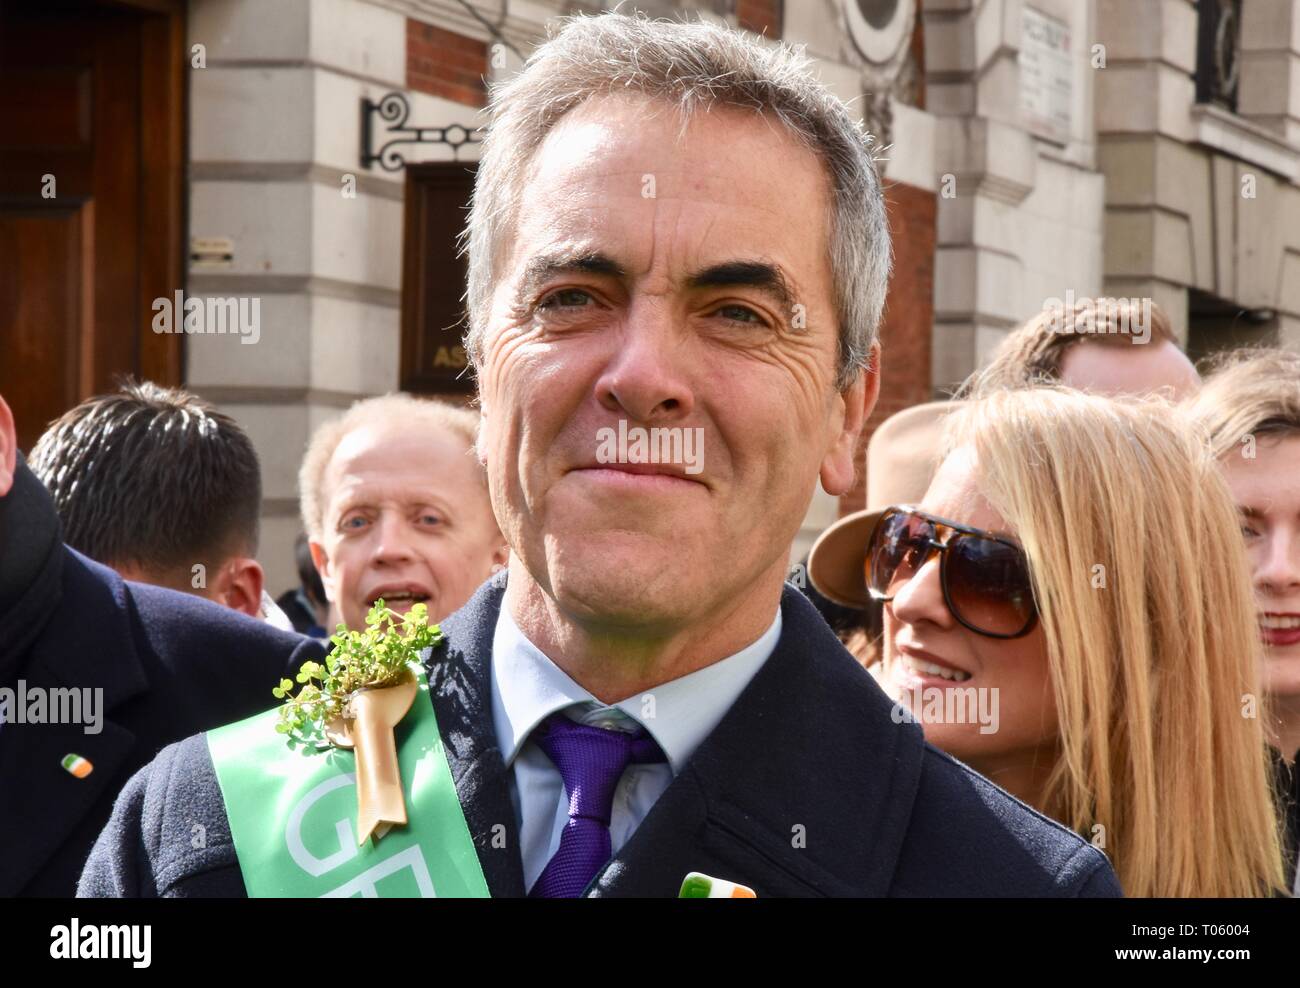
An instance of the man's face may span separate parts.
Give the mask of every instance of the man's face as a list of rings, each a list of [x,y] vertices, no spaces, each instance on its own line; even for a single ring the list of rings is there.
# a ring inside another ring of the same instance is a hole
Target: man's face
[[[427,602],[430,621],[441,620],[464,604],[476,589],[506,557],[477,464],[463,441],[449,433],[389,425],[368,425],[348,433],[339,444],[326,468],[321,489],[325,504],[322,541],[311,545],[335,618],[357,631],[365,627],[366,612],[379,596],[395,611],[405,613],[417,602]]]
[[[819,471],[828,492],[837,494],[852,482],[851,454],[863,407],[875,399],[874,371],[842,395],[835,390],[837,331],[829,256],[828,180],[819,161],[774,124],[733,109],[697,114],[683,135],[675,112],[638,96],[591,100],[568,115],[549,135],[530,165],[511,242],[492,299],[480,379],[485,422],[479,449],[488,467],[494,507],[510,545],[541,589],[569,615],[614,627],[670,628],[727,614],[762,575],[784,572],[789,546],[807,509]],[[634,446],[638,431],[652,429],[678,448]]]
[[[1196,391],[1200,385],[1200,378],[1193,364],[1179,348],[1167,340],[1152,340],[1144,344],[1126,343],[1097,343],[1085,339],[1067,350],[1061,360],[1060,381],[1070,387],[1105,395],[1142,395],[1164,390],[1172,399],[1179,400]]]

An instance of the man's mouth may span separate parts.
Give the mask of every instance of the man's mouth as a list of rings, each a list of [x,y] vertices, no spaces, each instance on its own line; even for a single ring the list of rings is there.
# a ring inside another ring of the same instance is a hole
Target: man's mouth
[[[396,611],[404,611],[418,603],[427,603],[431,598],[431,594],[423,587],[404,585],[383,587],[371,592],[367,598],[368,606],[373,607],[378,600],[382,599],[388,607]]]
[[[607,484],[616,489],[636,490],[640,489],[661,490],[687,489],[707,485],[697,476],[688,475],[681,466],[673,464],[610,463],[606,464],[595,463],[575,467],[570,472],[599,483]]]

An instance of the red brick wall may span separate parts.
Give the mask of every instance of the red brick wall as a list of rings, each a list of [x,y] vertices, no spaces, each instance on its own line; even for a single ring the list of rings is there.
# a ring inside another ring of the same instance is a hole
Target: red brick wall
[[[412,90],[441,97],[474,107],[482,107],[486,102],[487,46],[485,42],[460,35],[408,18],[406,35],[407,53],[407,72],[406,87]]]
[[[742,28],[773,39],[780,39],[782,35],[782,0],[737,0],[736,7],[737,25]]]
[[[879,423],[902,409],[932,400],[931,367],[931,336],[933,320],[933,286],[937,203],[936,194],[896,182],[885,190],[894,256],[894,264],[880,336],[882,350],[880,398],[867,423],[857,455],[858,473],[855,489],[840,498],[840,516],[865,507],[865,445]]]

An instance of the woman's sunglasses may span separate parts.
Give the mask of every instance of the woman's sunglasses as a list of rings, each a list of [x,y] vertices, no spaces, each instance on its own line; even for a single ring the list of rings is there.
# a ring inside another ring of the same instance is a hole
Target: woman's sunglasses
[[[1038,619],[1027,558],[1022,547],[1007,538],[923,513],[908,506],[889,507],[877,522],[869,541],[865,564],[866,586],[873,599],[888,603],[938,552],[940,583],[946,605],[956,620],[971,631],[994,638],[1017,638],[1029,633]]]

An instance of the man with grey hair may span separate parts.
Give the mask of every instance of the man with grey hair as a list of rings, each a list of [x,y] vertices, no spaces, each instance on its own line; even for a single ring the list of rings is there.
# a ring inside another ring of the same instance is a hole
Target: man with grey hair
[[[794,51],[712,25],[667,23],[612,14],[572,20],[495,96],[470,219],[469,349],[478,375],[483,420],[478,441],[497,519],[511,550],[507,579],[491,579],[442,629],[446,636],[425,661],[432,703],[482,889],[493,896],[580,897],[723,894],[737,883],[760,895],[1115,895],[1119,890],[1104,855],[925,743],[919,726],[892,716],[891,704],[796,590],[783,586],[789,549],[818,481],[835,496],[853,483],[853,448],[878,391],[875,333],[887,283],[889,252],[883,200],[867,136]],[[202,737],[168,750],[128,788],[83,877],[83,895],[209,895],[251,892],[277,854],[260,857],[231,832]],[[207,825],[208,849],[196,857],[179,828],[198,819]]]

